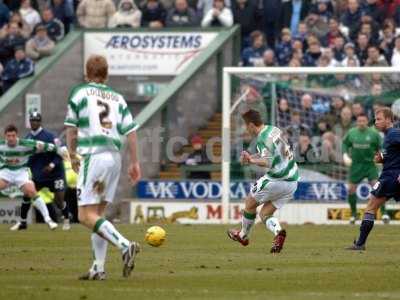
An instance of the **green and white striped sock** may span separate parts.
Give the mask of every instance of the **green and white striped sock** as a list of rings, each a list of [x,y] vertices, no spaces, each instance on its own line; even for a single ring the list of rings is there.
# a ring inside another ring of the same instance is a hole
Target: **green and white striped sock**
[[[122,251],[123,253],[128,249],[129,245],[130,242],[116,230],[112,223],[102,218],[99,218],[96,223],[93,231],[112,244]]]
[[[255,222],[256,214],[254,213],[249,213],[245,211],[243,212],[242,221],[242,225],[241,229],[240,234],[239,234],[241,238],[247,237],[250,233],[250,231]]]

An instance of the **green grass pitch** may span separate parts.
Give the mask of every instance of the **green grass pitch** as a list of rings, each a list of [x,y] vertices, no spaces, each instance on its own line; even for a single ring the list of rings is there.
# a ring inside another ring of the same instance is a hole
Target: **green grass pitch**
[[[76,277],[88,270],[91,260],[89,231],[76,224],[70,232],[55,231],[51,233],[44,225],[34,225],[24,232],[9,232],[8,226],[0,225],[0,299],[58,300],[69,299],[83,300],[122,299],[314,299],[400,299],[400,228],[396,226],[375,226],[365,253],[343,251],[358,233],[358,226],[289,226],[287,241],[283,253],[274,256],[269,253],[272,235],[259,225],[253,230],[250,246],[244,247],[230,241],[226,235],[227,226],[195,226],[173,225],[164,226],[168,234],[167,242],[159,248],[153,248],[143,243],[146,225],[122,225],[117,227],[128,237],[142,242],[143,250],[138,257],[136,269],[130,278],[124,279],[121,275],[121,256],[115,248],[110,247],[106,268],[108,279],[102,282],[79,282]]]

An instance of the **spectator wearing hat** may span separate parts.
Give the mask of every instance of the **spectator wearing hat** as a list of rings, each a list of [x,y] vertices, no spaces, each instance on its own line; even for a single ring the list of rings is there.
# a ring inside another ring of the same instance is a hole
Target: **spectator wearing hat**
[[[0,0],[0,29],[4,27],[3,26],[7,24],[10,18],[10,11],[8,7],[4,4],[2,0]]]
[[[21,2],[21,6],[19,10],[19,12],[21,15],[24,21],[29,25],[31,32],[32,32],[36,25],[40,23],[41,19],[40,15],[37,10],[34,9],[31,4],[31,0],[22,0]]]
[[[281,40],[277,45],[275,49],[276,57],[277,55],[278,64],[281,66],[286,66],[290,63],[289,62],[292,57],[292,51],[293,53],[291,38],[291,33],[289,29],[287,28],[283,28],[281,34]]]
[[[194,135],[191,139],[192,151],[188,156],[185,162],[186,165],[190,165],[192,166],[204,164],[209,164],[210,160],[208,158],[206,150],[203,144],[203,139],[198,135]],[[209,179],[211,178],[210,173],[211,172],[205,171],[192,171],[190,174],[189,178],[194,179]]]
[[[167,12],[162,3],[158,0],[146,0],[139,9],[142,11],[141,26],[145,27],[156,28],[161,28],[165,26],[165,24]]]
[[[233,25],[233,15],[231,9],[227,7],[225,7],[224,0],[213,0],[213,6],[204,16],[201,22],[201,26],[204,27],[229,27]]]
[[[118,6],[118,10],[111,18],[108,25],[109,28],[123,27],[130,28],[136,28],[140,27],[141,22],[142,12],[138,8],[133,0],[121,0]]]
[[[3,90],[5,91],[9,89],[14,83],[20,79],[33,75],[34,71],[34,64],[32,60],[26,57],[25,53],[24,48],[20,47],[20,48],[15,49],[15,58],[9,61],[6,65],[2,74],[1,78],[3,82]]]
[[[116,11],[115,3],[111,0],[83,0],[79,2],[79,4],[76,13],[79,23],[82,27],[87,28],[106,28],[109,21]]]
[[[48,36],[46,27],[43,25],[38,25],[36,28],[36,32],[34,36],[27,42],[26,47],[26,55],[33,60],[38,60],[43,57],[49,56],[52,54],[55,44]]]
[[[391,59],[391,65],[394,67],[400,67],[400,36],[397,36],[395,39],[395,46],[393,50],[393,53]]]
[[[14,58],[14,52],[15,48],[20,47],[24,47],[26,40],[21,33],[21,31],[17,23],[13,22],[8,25],[7,29],[7,33],[5,37],[0,40],[0,61],[4,66],[8,63],[7,62]]]
[[[199,22],[198,17],[194,9],[189,6],[187,0],[175,0],[174,5],[168,12],[166,20],[166,27],[193,27],[198,26]]]
[[[64,24],[58,19],[54,17],[53,11],[49,8],[45,8],[42,12],[42,21],[39,25],[45,26],[46,30],[47,28],[47,33],[50,39],[51,39],[55,42],[61,41],[64,37],[65,35],[65,31]]]
[[[289,28],[293,36],[297,36],[298,32],[299,23],[305,19],[309,12],[311,5],[311,0],[291,0],[289,1],[283,1],[282,6],[282,22],[283,27]]]
[[[241,58],[243,66],[253,66],[262,64],[262,57],[265,50],[266,49],[265,42],[264,34],[260,31],[256,30],[256,31],[252,32],[250,36],[251,40],[251,46],[244,49],[242,52]]]
[[[350,67],[349,60],[353,60],[355,62],[355,66],[360,66],[360,63],[358,58],[355,52],[355,46],[353,43],[349,42],[347,43],[346,43],[344,47],[344,51],[345,55],[343,61],[342,59],[341,65],[345,67]]]
[[[236,5],[232,6],[232,11],[235,24],[239,24],[241,28],[241,36],[242,50],[247,47],[251,45],[250,38],[250,34],[257,29],[260,21],[261,15],[260,17],[259,11],[256,4],[254,1],[248,0],[236,0]]]

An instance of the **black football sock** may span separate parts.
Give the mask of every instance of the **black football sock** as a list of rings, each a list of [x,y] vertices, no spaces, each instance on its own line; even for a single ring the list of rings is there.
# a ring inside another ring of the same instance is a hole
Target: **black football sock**
[[[61,211],[62,211],[62,216],[63,214],[64,219],[68,219],[70,218],[69,209],[66,201],[63,202],[63,207]]]
[[[374,223],[375,215],[370,213],[365,213],[360,227],[360,234],[358,239],[356,243],[357,246],[362,246],[365,244],[369,234],[372,229],[374,225]]]
[[[27,219],[27,217],[31,204],[31,199],[29,197],[25,197],[24,195],[23,200],[21,207],[21,221],[22,223],[26,223]]]

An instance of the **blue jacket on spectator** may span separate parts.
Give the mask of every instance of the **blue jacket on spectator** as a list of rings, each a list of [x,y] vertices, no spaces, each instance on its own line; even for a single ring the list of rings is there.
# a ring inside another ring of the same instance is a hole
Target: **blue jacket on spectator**
[[[33,178],[36,182],[50,181],[65,177],[64,174],[63,160],[57,153],[53,152],[44,152],[42,153],[38,153],[33,155],[29,158],[28,165],[32,172]],[[26,138],[45,142],[55,144],[56,136],[51,132],[41,127],[36,133],[31,132],[27,134]],[[45,167],[49,165],[50,163],[54,163],[55,166],[52,172],[48,173],[43,172]]]
[[[318,61],[320,57],[323,54],[320,52],[316,53],[312,53],[308,51],[304,54],[303,58],[303,62],[302,65],[308,67],[314,67],[318,65]]]
[[[9,34],[4,37],[4,38],[0,40],[0,61],[3,65],[3,66],[14,57],[14,49],[20,47],[25,47],[26,39],[21,35],[17,35]]]
[[[340,49],[334,48],[332,50],[333,52],[333,56],[336,61],[341,62],[342,62],[345,57],[344,49]]]
[[[1,28],[6,24],[8,23],[10,16],[10,11],[8,7],[4,4],[2,0],[0,0],[0,28]]]
[[[4,91],[5,91],[13,85],[17,80],[34,74],[34,64],[32,60],[28,58],[23,58],[25,59],[19,60],[13,59],[7,63],[5,67],[1,77],[3,81],[3,87]]]
[[[385,17],[385,13],[384,12],[377,4],[378,3],[372,4],[367,3],[362,7],[362,11],[363,15],[367,15],[372,17],[373,20],[379,24],[380,24],[384,21]]]
[[[351,30],[361,22],[362,12],[363,11],[359,8],[355,13],[351,13],[349,10],[345,11],[341,19],[341,22]]]
[[[70,26],[74,20],[74,15],[75,17],[73,2],[72,0],[65,0],[60,5],[56,5],[55,6],[54,1],[50,1],[50,8],[52,9],[55,19],[59,20],[63,23],[64,27],[65,33],[68,33],[70,29]]]
[[[275,51],[278,62],[280,66],[287,66],[292,56],[292,47],[291,42],[280,42],[276,47]]]
[[[243,66],[254,66],[256,61],[262,61],[263,54],[266,49],[267,48],[263,47],[256,49],[252,47],[248,47],[244,49],[242,53],[242,60]]]
[[[162,3],[158,1],[157,6],[154,8],[150,8],[145,4],[140,7],[140,9],[142,12],[141,26],[149,26],[150,22],[158,21],[165,25],[165,23],[167,12],[165,8]]]
[[[166,22],[166,26],[169,27],[194,27],[199,25],[199,21],[197,13],[192,8],[188,7],[185,11],[179,11],[175,8],[171,8],[167,15]]]

